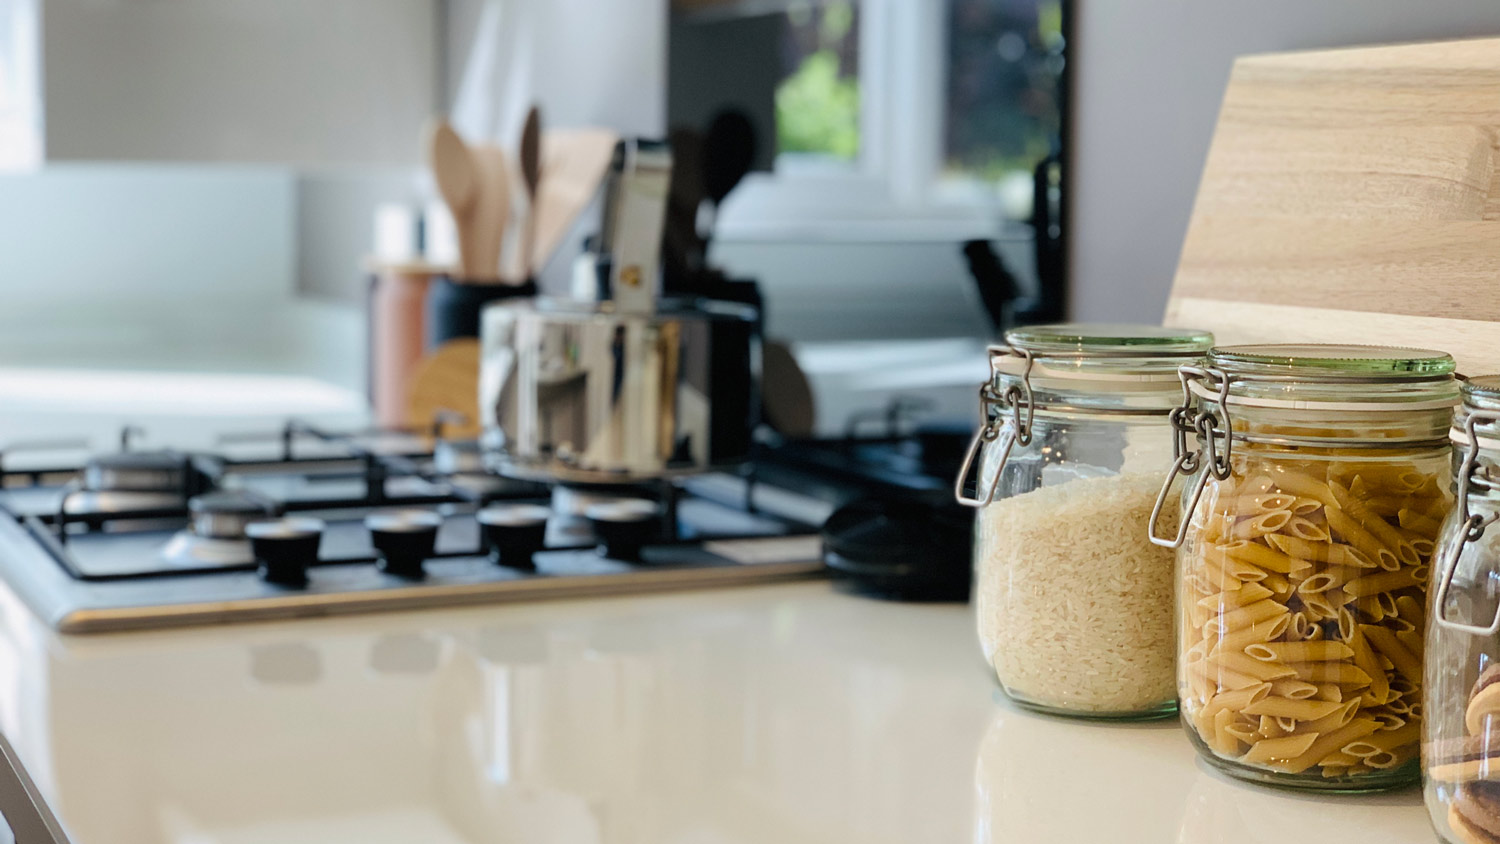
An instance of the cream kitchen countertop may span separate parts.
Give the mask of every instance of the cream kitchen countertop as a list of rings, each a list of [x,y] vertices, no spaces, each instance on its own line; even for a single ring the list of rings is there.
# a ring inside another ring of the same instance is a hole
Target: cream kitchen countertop
[[[81,637],[57,637],[0,587],[0,726],[76,844],[221,844],[331,842],[701,844],[844,842],[895,844],[1106,842],[1113,844],[1408,844],[1433,840],[1417,790],[1367,797],[1314,797],[1234,783],[1200,766],[1174,722],[1111,727],[1036,716],[1001,702],[981,666],[966,607],[885,603],[847,596],[820,583]]]

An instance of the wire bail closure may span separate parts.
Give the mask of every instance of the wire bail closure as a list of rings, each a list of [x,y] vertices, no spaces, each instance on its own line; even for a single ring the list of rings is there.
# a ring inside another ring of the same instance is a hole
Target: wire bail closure
[[[1148,537],[1154,545],[1175,549],[1180,548],[1186,538],[1191,515],[1195,512],[1210,477],[1225,481],[1231,475],[1232,427],[1227,400],[1232,378],[1219,368],[1185,365],[1178,368],[1183,394],[1182,404],[1172,410],[1168,417],[1173,430],[1173,463],[1154,504],[1148,525]],[[1170,496],[1172,487],[1177,478],[1198,472],[1200,466],[1204,469],[1193,486],[1190,499],[1180,519],[1176,535],[1172,537],[1158,536],[1157,527],[1163,509]],[[1204,382],[1214,394],[1203,410],[1195,411],[1192,385],[1196,382]],[[1193,450],[1189,435],[1195,435],[1200,450]],[[1218,444],[1222,440],[1222,454]]]
[[[1476,635],[1494,635],[1500,632],[1500,606],[1497,607],[1495,616],[1486,627],[1452,620],[1446,616],[1447,599],[1464,546],[1481,538],[1488,526],[1500,518],[1500,512],[1483,515],[1470,513],[1469,494],[1472,479],[1478,468],[1479,439],[1476,427],[1479,423],[1493,424],[1500,421],[1500,412],[1471,410],[1465,420],[1464,431],[1468,441],[1468,449],[1458,472],[1456,495],[1457,516],[1461,524],[1461,534],[1453,539],[1440,562],[1441,574],[1435,599],[1435,619],[1441,626]]]
[[[985,506],[993,501],[1002,474],[1015,445],[1028,446],[1031,442],[1035,408],[1030,378],[1034,360],[1029,351],[1011,346],[991,346],[990,350],[991,377],[979,388],[980,426],[968,446],[955,483],[954,492],[956,501],[964,506],[976,508]],[[965,490],[966,483],[983,446],[1001,442],[998,464],[988,482],[984,482],[983,460],[975,480],[975,496],[968,495]],[[1002,393],[997,391],[998,371],[997,362],[1006,355],[1024,360],[1024,367],[1018,384],[1012,384]]]

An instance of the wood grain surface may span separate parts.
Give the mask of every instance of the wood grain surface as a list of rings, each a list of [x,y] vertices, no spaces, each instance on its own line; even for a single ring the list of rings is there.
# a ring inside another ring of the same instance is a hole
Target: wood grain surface
[[[1166,315],[1167,325],[1212,329],[1221,342],[1361,342],[1443,349],[1454,354],[1466,375],[1500,370],[1500,67],[1500,39],[1254,56],[1239,59],[1232,72],[1190,222]]]
[[[482,431],[478,402],[478,389],[481,351],[479,339],[465,338],[451,341],[439,347],[420,361],[412,373],[408,390],[407,425],[428,430],[441,413],[458,413],[463,419],[446,425],[447,436],[456,439],[471,439],[479,437]]]

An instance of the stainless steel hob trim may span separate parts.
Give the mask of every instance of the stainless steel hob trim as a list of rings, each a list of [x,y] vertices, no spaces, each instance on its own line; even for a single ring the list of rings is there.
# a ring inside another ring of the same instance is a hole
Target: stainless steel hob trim
[[[61,633],[78,634],[250,621],[317,617],[403,609],[422,609],[504,603],[527,600],[577,598],[675,591],[818,578],[825,574],[821,559],[804,562],[654,570],[647,567],[624,573],[523,578],[468,584],[419,584],[351,593],[291,593],[281,596],[236,601],[71,610],[56,619],[54,626]]]

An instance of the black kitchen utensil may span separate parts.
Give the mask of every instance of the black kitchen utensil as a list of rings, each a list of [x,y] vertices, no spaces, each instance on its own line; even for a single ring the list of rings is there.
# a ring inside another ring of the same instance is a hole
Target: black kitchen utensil
[[[663,291],[669,295],[693,295],[697,290],[704,262],[704,243],[697,230],[697,217],[706,193],[704,178],[704,140],[702,134],[690,128],[680,127],[670,132],[669,139],[672,148],[673,162],[662,249]]]
[[[534,105],[529,109],[523,128],[519,144],[519,164],[527,197],[527,209],[525,223],[521,233],[521,268],[525,278],[530,279],[535,276],[534,255],[536,235],[537,198],[541,177],[541,120],[539,108]]]
[[[479,336],[480,314],[484,306],[494,301],[535,296],[538,288],[532,279],[520,284],[474,284],[458,282],[447,276],[435,278],[428,286],[424,304],[425,314],[425,344],[427,351],[431,352],[451,340]]]
[[[980,239],[964,242],[962,250],[982,303],[996,335],[1003,333],[1010,325],[1009,309],[1018,292],[1016,279],[996,253],[990,241]]]
[[[717,225],[719,207],[752,167],[754,162],[757,142],[754,128],[750,120],[742,111],[731,109],[719,113],[713,118],[705,134],[703,145],[704,174],[703,179],[704,188],[713,210],[713,220],[704,238],[705,250]]]
[[[963,601],[968,599],[972,575],[972,512],[951,502],[951,494],[946,502],[937,496],[917,496],[858,500],[833,512],[822,529],[825,563],[837,580],[859,591],[879,597],[915,601]]]

